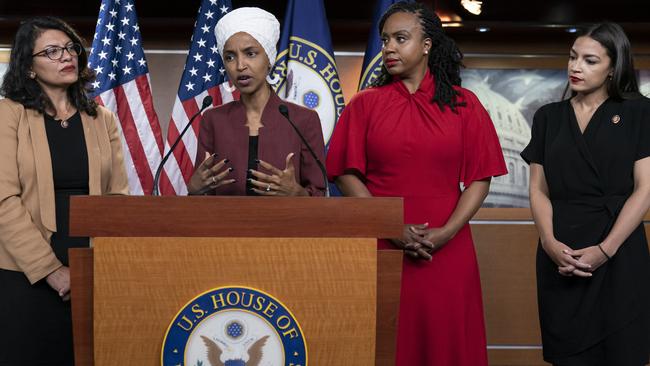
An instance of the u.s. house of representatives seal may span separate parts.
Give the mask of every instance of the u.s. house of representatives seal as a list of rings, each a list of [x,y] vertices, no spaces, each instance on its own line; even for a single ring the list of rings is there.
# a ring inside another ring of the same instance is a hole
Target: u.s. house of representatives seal
[[[327,145],[332,133],[336,122],[345,106],[341,83],[339,79],[334,58],[320,46],[303,38],[292,35],[288,48],[279,51],[273,71],[272,76],[279,79],[278,83],[274,85],[275,92],[282,98],[314,110],[319,114],[324,140]]]
[[[164,338],[161,357],[161,366],[307,366],[307,346],[300,326],[288,308],[278,300],[260,290],[246,287],[220,287],[203,293],[190,301],[180,310],[170,324]]]

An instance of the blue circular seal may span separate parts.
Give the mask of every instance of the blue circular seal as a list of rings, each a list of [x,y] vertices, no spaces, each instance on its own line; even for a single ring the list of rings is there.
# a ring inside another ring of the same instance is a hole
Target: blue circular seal
[[[271,72],[273,78],[277,78],[279,82],[273,85],[275,92],[284,100],[299,104],[316,111],[320,119],[324,141],[327,144],[333,132],[334,127],[344,108],[345,104],[342,88],[333,54],[319,45],[306,39],[294,35],[290,37],[286,45],[281,45],[278,51],[278,56]]]
[[[254,366],[266,364],[281,365],[306,366],[308,361],[306,344],[303,333],[298,322],[286,306],[281,302],[263,291],[246,287],[220,287],[203,293],[191,300],[179,311],[170,324],[164,338],[161,356],[161,366]]]

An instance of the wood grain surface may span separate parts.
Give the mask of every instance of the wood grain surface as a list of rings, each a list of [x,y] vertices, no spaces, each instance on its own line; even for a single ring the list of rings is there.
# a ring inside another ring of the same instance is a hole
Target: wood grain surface
[[[309,363],[315,365],[371,365],[375,363],[376,239],[219,238],[97,238],[94,243],[94,332],[95,366],[130,365],[159,365],[163,338],[169,324],[180,309],[197,295],[214,288],[224,286],[248,286],[268,293],[286,305],[300,323],[308,345]]]
[[[378,269],[377,282],[377,315],[376,324],[377,328],[376,351],[376,366],[392,366],[395,362],[396,340],[400,298],[403,252],[400,250],[379,250],[377,257],[377,265]]]
[[[71,288],[71,307],[73,319],[73,335],[75,362],[77,366],[93,366],[93,249],[89,248],[71,248],[69,251],[69,256]]]
[[[76,236],[105,237],[180,237],[329,237],[391,238],[401,235],[403,224],[403,207],[401,198],[350,198],[284,197],[270,198],[223,196],[193,196],[189,197],[171,196],[157,197],[143,196],[72,196],[70,203],[70,234]]]

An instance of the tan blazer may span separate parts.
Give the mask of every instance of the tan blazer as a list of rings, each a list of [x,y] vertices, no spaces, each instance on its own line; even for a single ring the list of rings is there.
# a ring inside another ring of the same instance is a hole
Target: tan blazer
[[[0,103],[0,268],[24,272],[30,282],[34,283],[45,277],[62,265],[55,256],[50,245],[50,238],[56,230],[54,187],[51,160],[43,115],[33,109],[26,109],[23,105],[4,98]],[[128,194],[128,186],[119,133],[114,115],[104,107],[98,107],[97,117],[92,117],[82,112],[81,116],[88,154],[89,174],[89,195],[118,194]]]

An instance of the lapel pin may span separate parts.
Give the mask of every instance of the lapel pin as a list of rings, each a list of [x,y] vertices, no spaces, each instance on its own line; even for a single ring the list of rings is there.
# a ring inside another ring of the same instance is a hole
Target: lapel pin
[[[619,115],[614,115],[611,120],[613,122],[611,123],[617,124],[619,123],[621,119]]]

